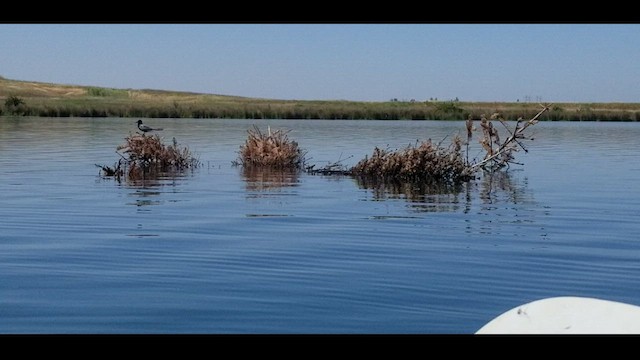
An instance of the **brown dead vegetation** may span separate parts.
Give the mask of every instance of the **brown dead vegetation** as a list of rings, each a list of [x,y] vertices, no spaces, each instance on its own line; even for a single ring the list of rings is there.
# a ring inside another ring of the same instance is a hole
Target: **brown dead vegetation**
[[[380,179],[392,179],[410,182],[425,182],[441,184],[452,184],[467,181],[473,178],[473,173],[465,161],[461,151],[462,140],[456,136],[449,147],[445,148],[433,143],[430,139],[398,151],[387,151],[376,147],[372,155],[358,162],[351,170],[353,175],[361,177],[370,177]]]
[[[288,131],[278,130],[272,132],[269,127],[266,134],[261,132],[256,125],[252,129],[248,130],[248,137],[244,145],[240,147],[239,155],[240,153],[239,163],[246,167],[252,166],[267,167],[278,169],[301,169],[305,163],[305,152],[299,147],[297,142],[290,140],[287,135]]]
[[[481,116],[478,129],[474,124],[475,119],[469,118],[466,123],[466,142],[458,135],[453,136],[450,145],[444,146],[429,139],[396,151],[385,150],[375,147],[371,156],[367,156],[350,169],[345,168],[340,161],[319,169],[306,165],[305,153],[298,144],[287,137],[288,131],[267,129],[265,134],[256,126],[248,130],[248,138],[240,148],[238,161],[234,161],[234,165],[242,165],[245,177],[252,183],[273,183],[276,187],[288,184],[291,177],[302,170],[312,174],[354,176],[364,187],[379,188],[389,181],[393,188],[405,190],[405,184],[432,186],[438,193],[454,191],[459,185],[475,178],[478,170],[492,173],[516,163],[514,153],[520,150],[527,151],[522,141],[529,139],[524,133],[526,129],[538,122],[540,116],[549,109],[551,105],[543,105],[541,110],[529,120],[518,119],[513,127],[496,112],[488,118]],[[106,176],[113,176],[119,179],[126,174],[131,180],[169,172],[180,172],[186,169],[198,167],[200,163],[186,147],[179,147],[174,137],[171,145],[164,145],[158,135],[149,136],[136,133],[125,138],[126,143],[116,149],[121,158],[113,168],[99,165]],[[482,134],[478,142],[485,153],[481,160],[469,161],[469,151],[474,132],[479,129]],[[273,172],[253,171],[253,169],[265,169],[288,172],[280,179],[258,182],[255,177],[267,174],[273,179]],[[501,126],[495,126],[496,120]],[[501,135],[500,130],[507,133]]]
[[[520,164],[515,161],[515,152],[521,150],[528,151],[523,144],[523,140],[533,140],[524,134],[527,128],[537,123],[541,115],[550,109],[550,105],[541,105],[542,109],[528,121],[519,118],[512,129],[499,113],[495,113],[488,119],[482,114],[480,121],[480,130],[482,134],[479,143],[485,153],[484,157],[478,161],[469,161],[469,150],[473,138],[473,134],[477,129],[471,116],[466,123],[466,142],[458,135],[454,136],[449,147],[444,147],[433,143],[431,139],[412,145],[400,150],[392,151],[384,150],[376,147],[370,157],[366,157],[349,170],[336,170],[333,164],[331,168],[313,169],[310,173],[329,174],[339,173],[359,177],[361,183],[400,182],[429,184],[436,187],[451,186],[474,179],[476,172],[480,169],[491,173],[514,164]],[[498,121],[502,126],[495,126],[493,121]],[[500,135],[500,128],[507,134]],[[464,144],[465,151],[461,150]]]
[[[96,165],[102,169],[104,176],[113,176],[119,181],[126,175],[127,180],[136,180],[176,174],[188,169],[193,169],[200,166],[200,162],[191,152],[187,147],[180,147],[174,137],[171,144],[165,145],[159,135],[153,135],[149,136],[136,133],[125,138],[126,143],[118,146],[116,151],[122,158],[112,167]]]
[[[469,165],[472,171],[481,168],[490,172],[509,166],[509,164],[522,164],[515,162],[515,152],[521,150],[528,151],[524,145],[522,140],[533,140],[524,133],[527,128],[538,123],[540,116],[544,113],[549,110],[551,105],[541,105],[542,109],[533,117],[529,120],[525,121],[520,117],[516,122],[515,126],[512,130],[499,113],[494,113],[489,120],[482,114],[480,123],[483,136],[479,141],[486,153],[484,158],[480,161]],[[502,127],[506,133],[502,142],[497,129],[490,120],[498,120]],[[473,119],[467,120],[467,144],[471,141],[472,135],[473,123]]]

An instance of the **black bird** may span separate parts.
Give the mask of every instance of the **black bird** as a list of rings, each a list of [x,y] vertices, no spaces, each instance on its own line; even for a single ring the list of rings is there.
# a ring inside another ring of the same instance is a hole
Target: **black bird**
[[[152,128],[142,123],[142,120],[138,120],[137,123],[138,129],[145,133],[147,132],[154,131],[160,131],[164,129],[160,128]]]

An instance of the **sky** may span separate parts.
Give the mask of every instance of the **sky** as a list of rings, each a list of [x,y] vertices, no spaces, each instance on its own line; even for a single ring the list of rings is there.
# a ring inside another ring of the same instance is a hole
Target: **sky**
[[[387,101],[391,99],[424,101],[429,99],[492,102],[538,101],[549,102],[640,102],[640,24],[400,24],[348,24],[80,24],[5,24],[0,24],[0,75],[8,79],[129,89],[158,89],[273,99],[310,100]]]

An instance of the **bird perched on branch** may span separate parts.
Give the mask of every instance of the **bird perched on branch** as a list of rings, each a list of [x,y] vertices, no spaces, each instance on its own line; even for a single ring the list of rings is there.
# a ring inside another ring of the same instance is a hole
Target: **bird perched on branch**
[[[152,131],[160,131],[164,129],[160,128],[152,128],[148,126],[143,124],[142,120],[138,120],[137,122],[137,126],[139,130],[140,130],[144,133]]]

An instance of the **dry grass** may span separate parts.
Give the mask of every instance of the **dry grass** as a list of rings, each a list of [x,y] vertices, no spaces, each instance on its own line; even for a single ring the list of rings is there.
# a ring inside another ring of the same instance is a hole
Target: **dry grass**
[[[468,160],[469,146],[475,129],[473,119],[469,118],[465,124],[467,137],[465,142],[457,134],[447,148],[432,143],[431,139],[398,151],[387,151],[376,147],[371,157],[367,157],[356,164],[349,172],[353,175],[373,179],[377,181],[384,180],[402,181],[412,183],[426,183],[440,186],[445,185],[455,185],[475,178],[474,174],[479,168],[489,172],[494,172],[516,162],[514,153],[520,150],[527,151],[522,141],[528,139],[524,133],[527,128],[536,124],[541,116],[550,109],[550,105],[543,105],[541,110],[528,121],[517,120],[515,128],[511,129],[498,113],[494,113],[488,120],[483,114],[480,121],[480,128],[482,135],[479,141],[485,152],[485,156],[482,160],[472,163]],[[500,132],[491,120],[499,120],[506,135],[500,136]],[[467,146],[465,152],[461,151],[463,145]],[[372,182],[368,180],[363,183]]]
[[[482,115],[479,128],[482,134],[479,142],[486,154],[482,160],[469,162],[469,146],[476,128],[471,117],[466,122],[466,141],[456,134],[447,148],[428,139],[400,150],[390,151],[375,147],[371,156],[367,156],[350,169],[343,167],[339,161],[320,169],[305,165],[305,154],[296,141],[289,140],[287,131],[280,130],[263,132],[256,126],[247,130],[248,136],[244,144],[240,146],[239,159],[235,164],[243,166],[243,173],[250,187],[257,189],[288,186],[295,183],[299,172],[306,171],[311,174],[346,175],[355,177],[359,184],[367,188],[380,189],[390,188],[396,193],[411,195],[416,186],[428,186],[436,193],[446,193],[459,192],[459,185],[475,178],[475,173],[480,169],[491,173],[515,163],[513,153],[522,150],[527,151],[523,144],[525,130],[539,121],[540,116],[549,110],[549,105],[544,105],[542,110],[528,121],[519,119],[512,129],[497,112],[488,119]],[[176,139],[169,145],[165,145],[158,135],[135,134],[125,138],[126,143],[117,148],[122,158],[114,168],[100,166],[106,175],[120,178],[124,172],[131,179],[145,178],[149,175],[176,172],[199,166],[200,162],[193,156],[188,148],[178,146]],[[492,120],[499,120],[501,130],[506,131],[506,135],[501,135]],[[127,167],[127,171],[122,170],[123,165]]]
[[[85,87],[70,85],[63,85],[38,82],[16,81],[14,80],[0,79],[0,96],[17,95],[23,97],[79,97],[87,94]]]
[[[135,134],[125,138],[126,143],[117,147],[117,150],[125,161],[124,165],[127,169],[126,174],[131,179],[136,179],[152,176],[179,172],[189,169],[197,168],[201,163],[191,152],[187,147],[180,147],[174,137],[170,145],[164,145],[159,135],[146,136],[146,135]],[[117,175],[123,162],[119,162],[117,167],[113,170]]]
[[[323,101],[282,100],[145,89],[118,89],[12,80],[0,78],[0,102],[12,95],[21,97],[26,103],[19,115],[55,117],[107,117],[194,118],[303,119],[378,119],[385,120],[402,119],[425,120],[464,120],[470,117],[479,118],[480,114],[490,114],[498,112],[511,119],[520,117],[529,118],[537,112],[537,103],[521,102],[472,102],[450,101],[393,101],[371,102],[337,100]],[[640,121],[640,103],[557,103],[554,107],[539,120],[545,121]],[[12,113],[0,108],[0,115],[17,115]]]
[[[459,137],[455,137],[450,147],[446,148],[433,144],[431,140],[424,141],[419,144],[409,146],[404,149],[396,151],[387,151],[376,147],[370,157],[366,157],[355,165],[351,170],[352,174],[361,177],[371,177],[377,179],[393,179],[411,182],[421,182],[447,184],[453,184],[473,179],[473,172],[464,159],[461,150],[462,141]]]
[[[287,135],[288,131],[278,130],[272,132],[269,128],[267,133],[262,133],[258,127],[254,125],[254,128],[247,131],[248,137],[244,145],[240,146],[240,163],[244,166],[254,166],[267,167],[279,169],[300,169],[304,166],[305,160],[305,152],[299,147],[297,142],[290,140]]]

